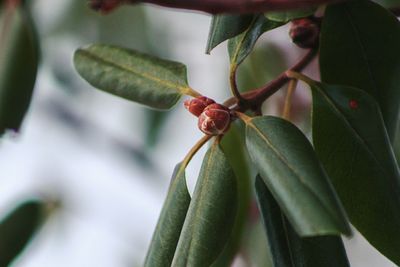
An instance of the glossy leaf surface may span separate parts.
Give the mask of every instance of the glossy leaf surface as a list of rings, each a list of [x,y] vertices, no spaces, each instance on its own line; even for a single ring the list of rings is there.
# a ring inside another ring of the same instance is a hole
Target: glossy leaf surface
[[[172,266],[189,266],[196,267],[209,266],[215,261],[222,251],[231,234],[237,211],[237,192],[236,179],[233,171],[227,159],[218,144],[214,143],[205,156],[189,209],[177,247]]]
[[[228,43],[228,48],[230,59],[231,65],[239,65],[250,53],[259,37],[265,32],[273,29],[283,25],[282,23],[269,20],[262,14],[254,16],[251,22],[246,30],[242,33],[234,38],[230,39]]]
[[[252,15],[228,15],[222,14],[220,15],[214,15],[212,19],[208,40],[207,44],[206,53],[209,54],[211,50],[221,43],[225,41],[238,35],[248,28],[249,24],[251,23],[254,16]]]
[[[289,122],[276,117],[255,117],[247,121],[246,138],[247,147],[254,164],[283,211],[300,236],[311,236],[331,234],[335,235],[350,234],[350,230],[345,214],[333,188],[330,183],[310,143],[301,131],[295,126]]]
[[[75,52],[74,59],[75,67],[81,76],[93,86],[99,89],[124,98],[158,109],[168,109],[175,105],[183,94],[194,95],[187,83],[186,68],[183,64],[158,58],[132,50],[117,47],[108,45],[96,44],[85,48],[79,49]]]
[[[400,186],[399,170],[390,143],[379,107],[375,100],[362,90],[349,87],[328,85],[315,82],[311,84],[313,97],[313,140],[316,151],[335,187],[344,205],[352,223],[364,236],[369,242],[385,255],[398,264],[400,263],[400,255],[398,251],[400,244]]]
[[[35,201],[30,201],[22,204],[0,221],[0,267],[6,267],[22,252],[33,236],[38,228],[43,217],[43,207],[42,203]]]
[[[295,267],[299,266],[316,267],[350,267],[342,241],[339,236],[324,236],[301,238],[293,229],[281,211],[275,200],[260,176],[257,176],[255,186],[257,197],[259,207],[267,235],[270,253],[272,256],[273,267]]]
[[[268,19],[273,21],[284,22],[286,23],[294,19],[296,19],[306,17],[312,15],[316,10],[316,8],[311,7],[309,8],[302,9],[296,10],[280,11],[274,12],[269,12],[265,13],[265,15]]]
[[[30,15],[24,6],[14,7],[5,3],[5,8],[1,11],[0,22],[0,45],[1,49],[0,54],[0,134],[3,134],[5,130],[9,129],[18,131],[25,115],[29,107],[35,83],[39,58],[38,43],[32,20]]]
[[[187,187],[185,175],[185,167],[180,163],[175,168],[171,181],[167,197],[164,203],[152,240],[150,247],[147,254],[144,266],[154,267],[161,266],[170,266],[172,262],[175,251],[187,212],[191,199]]]
[[[373,2],[362,0],[360,1],[351,1],[336,5],[332,5],[327,8],[322,25],[320,48],[320,64],[322,81],[327,83],[353,86],[366,91],[376,99],[380,106],[389,136],[393,141],[397,125],[400,100],[400,54],[398,50],[400,46],[400,23],[394,15],[384,8]]]

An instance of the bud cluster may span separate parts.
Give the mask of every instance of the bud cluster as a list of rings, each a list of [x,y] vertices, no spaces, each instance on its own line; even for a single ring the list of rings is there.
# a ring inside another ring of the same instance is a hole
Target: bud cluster
[[[198,126],[201,131],[207,135],[213,135],[211,136],[220,135],[226,133],[229,128],[231,120],[231,114],[230,109],[223,105],[217,103],[213,100],[204,96],[201,96],[196,98],[184,101],[185,108],[194,115],[198,117]]]

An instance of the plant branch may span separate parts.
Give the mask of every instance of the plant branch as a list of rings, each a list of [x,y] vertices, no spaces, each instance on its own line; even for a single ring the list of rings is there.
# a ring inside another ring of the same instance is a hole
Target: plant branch
[[[129,3],[149,3],[168,7],[201,11],[214,14],[219,13],[260,13],[268,11],[274,11],[285,10],[308,7],[317,6],[323,4],[338,2],[343,0],[129,0]],[[121,0],[121,2],[127,2],[122,0]]]
[[[247,93],[243,94],[247,102],[248,102],[255,106],[260,105],[269,97],[280,89],[284,85],[291,79],[287,77],[286,71],[281,73],[278,77],[264,86],[258,89],[251,91]],[[317,49],[310,49],[303,58],[292,67],[288,70],[291,71],[299,72],[302,70],[313,60],[317,53]]]
[[[232,93],[239,103],[243,103],[245,100],[241,95],[241,94],[238,89],[237,84],[236,78],[237,70],[237,66],[236,64],[232,64],[230,68],[229,81],[230,79],[230,86]]]
[[[209,141],[212,137],[213,136],[205,135],[194,145],[185,157],[183,161],[182,162],[183,166],[187,166],[195,154],[200,150],[203,145]]]
[[[276,92],[291,79],[287,76],[287,71],[293,71],[298,72],[304,69],[314,58],[317,54],[317,49],[310,49],[303,58],[298,61],[295,65],[286,71],[282,73],[275,79],[260,88],[252,90],[241,95],[245,99],[244,106],[239,105],[234,109],[242,111],[249,109],[249,107],[254,108],[258,108],[265,100]],[[232,97],[228,99],[223,103],[226,107],[231,107],[236,104],[239,104],[236,97]]]
[[[282,114],[282,117],[285,119],[290,120],[291,107],[292,99],[294,93],[297,85],[297,80],[295,79],[291,79],[288,86],[287,93],[285,99],[284,106]]]

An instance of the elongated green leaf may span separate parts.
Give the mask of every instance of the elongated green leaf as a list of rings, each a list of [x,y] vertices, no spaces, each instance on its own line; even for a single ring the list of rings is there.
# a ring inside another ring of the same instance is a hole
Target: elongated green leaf
[[[328,85],[314,82],[311,83],[313,98],[313,140],[316,151],[335,187],[349,215],[351,222],[366,238],[369,242],[385,255],[398,264],[400,264],[400,256],[398,248],[400,248],[400,181],[398,168],[383,121],[379,106],[373,98],[361,90],[349,87]]]
[[[234,38],[230,39],[228,43],[228,49],[230,57],[230,61],[232,65],[239,65],[250,53],[259,37],[265,32],[274,29],[284,24],[282,23],[268,20],[262,13],[258,15],[254,16],[251,22],[246,30],[242,33]]]
[[[0,267],[6,267],[21,253],[35,233],[39,226],[43,218],[43,203],[36,201],[30,201],[22,204],[0,221]]]
[[[265,15],[269,20],[287,23],[288,22],[294,19],[303,18],[311,15],[315,13],[316,9],[317,8],[311,7],[307,8],[294,10],[280,11],[269,12],[265,13]]]
[[[216,259],[223,249],[230,236],[235,220],[237,208],[237,191],[235,175],[224,154],[217,143],[214,143],[205,156],[189,209],[177,247],[172,266],[185,266],[197,267],[210,266]]]
[[[193,95],[192,89],[187,85],[186,71],[186,67],[180,63],[161,59],[132,50],[117,47],[108,45],[96,44],[85,48],[79,49],[75,52],[74,59],[75,67],[81,76],[92,85],[97,88],[118,96],[158,109],[168,109],[175,105],[183,94]]]
[[[245,225],[248,219],[251,196],[251,180],[248,156],[245,147],[245,136],[244,138],[245,129],[243,123],[239,121],[232,123],[230,130],[224,136],[221,143],[224,153],[236,176],[241,178],[237,180],[238,194],[238,203],[237,214],[232,234],[222,253],[213,264],[212,267],[227,266],[231,266],[235,256],[241,245]]]
[[[260,176],[256,178],[255,186],[258,203],[269,242],[269,247],[274,267],[294,267],[298,266],[317,267],[350,267],[342,241],[339,236],[322,236],[302,238],[295,232],[281,211],[275,200]]]
[[[23,5],[17,7],[5,5],[6,7],[2,11],[0,19],[0,116],[0,135],[7,129],[18,131],[25,115],[29,107],[35,83],[38,64],[39,59],[38,44],[33,22],[29,13]]]
[[[144,266],[152,267],[163,266],[170,266],[172,262],[175,251],[191,199],[187,188],[185,174],[185,166],[180,163],[175,167],[167,197],[165,201],[154,233],[150,247],[147,254]]]
[[[400,46],[400,24],[396,17],[379,5],[368,1],[363,0],[347,2],[328,7],[323,20],[320,47],[320,64],[322,81],[327,83],[349,85],[364,90],[373,96],[379,103],[390,139],[393,141],[397,125],[400,102],[400,54],[398,50]]]
[[[221,43],[225,41],[238,35],[248,28],[249,24],[251,23],[254,16],[252,15],[238,15],[223,14],[219,15],[214,15],[212,19],[211,24],[207,45],[206,52],[208,55],[211,51],[211,50]]]
[[[300,236],[311,236],[333,234],[350,234],[350,230],[342,207],[310,143],[301,131],[288,121],[275,117],[256,117],[247,121],[246,140],[248,150],[255,165],[285,214]]]

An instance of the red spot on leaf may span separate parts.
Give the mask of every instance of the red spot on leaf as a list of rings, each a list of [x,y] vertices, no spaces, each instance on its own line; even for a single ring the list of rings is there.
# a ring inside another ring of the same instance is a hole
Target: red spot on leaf
[[[357,109],[359,105],[358,103],[359,102],[353,99],[352,98],[349,102],[349,107],[352,109]]]

